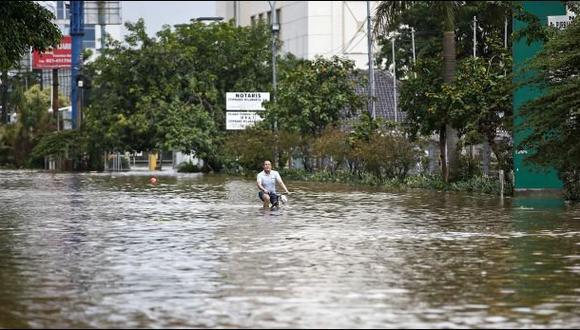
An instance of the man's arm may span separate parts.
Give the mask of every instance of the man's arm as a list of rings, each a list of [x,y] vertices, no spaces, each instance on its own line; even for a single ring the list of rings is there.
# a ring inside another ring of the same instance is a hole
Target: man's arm
[[[282,180],[280,175],[278,175],[277,180],[279,184],[283,187],[286,193],[290,193],[289,192],[287,188]]]
[[[260,178],[258,176],[257,182],[257,186],[259,190],[264,192],[265,193],[270,193],[262,186]]]

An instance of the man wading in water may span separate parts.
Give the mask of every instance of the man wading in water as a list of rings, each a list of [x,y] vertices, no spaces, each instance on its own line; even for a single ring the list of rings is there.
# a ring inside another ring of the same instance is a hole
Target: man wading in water
[[[268,208],[271,202],[272,207],[277,207],[279,202],[278,200],[278,196],[276,193],[276,182],[278,182],[284,189],[287,194],[289,193],[278,172],[273,170],[270,160],[265,160],[263,163],[263,171],[257,175],[257,186],[260,191],[258,193],[258,197],[262,200],[264,208]]]

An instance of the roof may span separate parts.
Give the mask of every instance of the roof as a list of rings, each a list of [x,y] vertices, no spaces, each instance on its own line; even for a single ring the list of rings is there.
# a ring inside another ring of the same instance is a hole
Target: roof
[[[376,117],[385,119],[395,121],[395,114],[393,92],[393,77],[391,73],[387,71],[378,69],[374,71],[375,81],[375,95],[376,99],[375,104],[375,111]],[[398,114],[397,112],[398,121],[401,121],[404,117],[404,113],[400,112],[399,91],[401,85],[399,80],[397,86],[397,102]],[[368,85],[358,84],[355,91],[359,94],[368,95]],[[368,70],[361,70],[360,73],[367,81],[368,77]]]

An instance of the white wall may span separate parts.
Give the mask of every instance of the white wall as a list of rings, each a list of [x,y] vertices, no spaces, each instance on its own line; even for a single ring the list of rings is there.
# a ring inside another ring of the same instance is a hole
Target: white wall
[[[326,57],[336,55],[353,59],[359,68],[366,68],[368,60],[367,49],[366,1],[276,1],[276,8],[281,9],[280,26],[281,24],[280,38],[283,43],[282,53],[290,52],[301,58],[313,59],[318,55]],[[265,18],[270,8],[269,1],[239,1],[239,25],[246,26],[251,24],[251,16],[263,13]],[[233,18],[234,1],[219,1],[217,8],[217,14],[228,19]],[[371,1],[371,15],[377,2]]]

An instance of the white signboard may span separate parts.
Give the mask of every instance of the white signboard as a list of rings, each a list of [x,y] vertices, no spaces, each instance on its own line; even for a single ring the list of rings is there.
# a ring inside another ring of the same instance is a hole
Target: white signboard
[[[227,111],[226,114],[226,130],[243,130],[250,126],[252,126],[257,122],[264,120],[260,116],[256,111],[237,112]]]
[[[270,93],[264,92],[226,92],[226,110],[231,111],[241,111],[245,110],[260,111],[264,111],[265,109],[262,103],[270,100]]]
[[[575,17],[576,16],[572,13],[566,15],[548,16],[548,25],[552,27],[554,27],[558,29],[564,29],[572,22]]]

